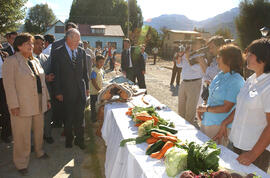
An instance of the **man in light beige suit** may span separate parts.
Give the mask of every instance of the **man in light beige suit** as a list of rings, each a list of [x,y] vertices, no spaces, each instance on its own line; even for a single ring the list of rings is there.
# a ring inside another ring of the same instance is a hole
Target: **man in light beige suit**
[[[8,57],[3,64],[3,81],[9,110],[11,114],[11,123],[14,142],[13,153],[13,160],[18,171],[23,175],[27,174],[27,168],[29,163],[31,142],[31,128],[33,128],[34,138],[34,143],[36,155],[39,158],[48,158],[48,155],[42,150],[43,142],[43,128],[44,124],[43,117],[43,113],[50,107],[49,96],[45,81],[45,74],[38,60],[32,57],[33,43],[34,37],[26,33],[17,36],[14,43],[14,47],[16,52],[15,55]]]

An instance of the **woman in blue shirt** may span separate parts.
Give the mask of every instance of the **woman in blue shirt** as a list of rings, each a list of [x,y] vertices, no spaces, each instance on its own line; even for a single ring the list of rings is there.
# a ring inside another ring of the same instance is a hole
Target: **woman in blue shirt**
[[[201,131],[205,133],[208,137],[213,138],[218,132],[221,124],[224,119],[227,118],[234,108],[235,107],[237,95],[244,84],[244,80],[242,76],[241,77],[243,61],[242,54],[240,48],[232,44],[228,44],[223,46],[219,49],[217,58],[218,66],[221,71],[216,76],[209,86],[209,96],[207,101],[207,105],[198,106],[197,110],[199,118],[202,120],[201,127]],[[227,146],[229,142],[227,137],[224,137],[217,141],[220,144]],[[228,134],[230,131],[231,125],[228,125],[227,130]]]

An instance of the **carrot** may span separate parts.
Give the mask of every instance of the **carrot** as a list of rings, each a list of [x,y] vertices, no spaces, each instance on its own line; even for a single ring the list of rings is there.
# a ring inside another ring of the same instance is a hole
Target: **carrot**
[[[174,146],[174,143],[170,141],[167,141],[160,151],[159,152],[159,153],[156,158],[157,159],[162,159],[167,151],[169,149]]]
[[[136,118],[142,121],[152,120],[152,117],[146,116],[136,116]]]
[[[132,116],[132,111],[128,111],[127,110],[126,115],[131,116]]]
[[[128,108],[129,111],[132,111],[133,108]]]
[[[158,125],[157,124],[159,120],[156,116],[153,115],[152,117],[154,120],[154,125]]]
[[[144,123],[145,122],[143,122],[135,124],[136,127],[138,127]]]
[[[167,137],[168,136],[172,137],[177,138],[177,136],[170,133],[167,133]]]
[[[151,132],[151,136],[155,138],[158,138],[160,136],[164,136],[166,135],[156,132]]]
[[[177,138],[169,136],[159,136],[158,138],[162,139],[164,142],[170,141],[173,142],[177,142]]]
[[[152,153],[150,156],[153,158],[157,158],[159,156],[160,152],[158,151],[159,152]]]
[[[152,137],[149,138],[145,141],[149,144],[152,144],[157,142],[159,139]]]

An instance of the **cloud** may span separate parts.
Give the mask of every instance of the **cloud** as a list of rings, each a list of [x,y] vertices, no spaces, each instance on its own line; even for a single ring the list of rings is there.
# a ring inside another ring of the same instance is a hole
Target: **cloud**
[[[30,8],[34,6],[34,4],[32,2],[28,1],[27,2],[25,5],[26,8]]]

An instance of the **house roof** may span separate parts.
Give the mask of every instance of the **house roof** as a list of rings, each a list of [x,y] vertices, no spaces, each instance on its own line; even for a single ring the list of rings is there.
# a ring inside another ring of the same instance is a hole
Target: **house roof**
[[[78,27],[81,34],[81,36],[105,36],[120,37],[124,37],[124,34],[120,25],[93,25],[93,26],[86,24],[79,24]],[[90,29],[93,28],[91,29],[101,28],[105,29],[105,33],[103,34],[91,33]]]
[[[65,24],[60,20],[58,20],[48,28],[45,33],[51,29],[53,27],[59,22],[63,24],[64,26]]]
[[[175,30],[169,30],[170,32],[177,33],[190,34],[201,34],[199,32],[193,31],[189,31]]]

